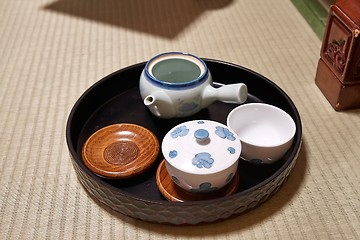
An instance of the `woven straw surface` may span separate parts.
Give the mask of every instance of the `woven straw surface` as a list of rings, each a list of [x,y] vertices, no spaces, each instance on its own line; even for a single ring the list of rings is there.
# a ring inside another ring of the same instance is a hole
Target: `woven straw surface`
[[[360,109],[343,112],[335,112],[314,83],[321,42],[289,0],[134,0],[130,1],[120,0],[32,0],[28,1],[4,0],[0,2],[0,57],[0,174],[0,239],[240,239],[360,239],[360,233],[360,156]],[[157,54],[166,51],[186,51],[202,57],[222,60],[235,63],[259,72],[279,85],[293,100],[301,114],[303,125],[303,144],[297,164],[284,185],[273,197],[257,208],[238,217],[215,223],[196,226],[166,226],[144,222],[124,216],[105,207],[89,196],[78,180],[70,160],[65,140],[65,128],[68,115],[74,103],[87,88],[109,73],[136,63],[145,61]]]

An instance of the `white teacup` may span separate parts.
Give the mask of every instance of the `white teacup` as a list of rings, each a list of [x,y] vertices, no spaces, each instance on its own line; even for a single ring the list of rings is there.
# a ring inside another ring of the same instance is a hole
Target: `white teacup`
[[[225,85],[215,89],[212,85],[212,78],[209,70],[203,60],[191,54],[179,52],[168,52],[156,56],[148,61],[141,75],[139,84],[141,96],[145,104],[155,116],[162,118],[184,117],[192,115],[205,108],[213,102],[217,100],[225,102],[238,103],[243,103],[247,98],[247,89],[246,85],[242,83]]]
[[[240,140],[242,145],[241,157],[250,162],[268,164],[278,161],[287,151],[291,147],[296,130],[296,126],[294,121],[291,116],[280,108],[268,104],[260,103],[249,103],[237,107],[230,112],[227,118],[227,126],[235,132]]]

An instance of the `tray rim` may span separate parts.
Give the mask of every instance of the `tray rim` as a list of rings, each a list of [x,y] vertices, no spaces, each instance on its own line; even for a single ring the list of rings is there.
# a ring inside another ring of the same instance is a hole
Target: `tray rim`
[[[284,90],[283,90],[276,84],[264,76],[250,69],[236,64],[214,59],[202,58],[206,62],[212,62],[218,64],[222,64],[241,69],[255,75],[274,87],[278,90],[289,104],[294,112],[297,119],[294,119],[297,124],[297,132],[300,139],[297,144],[297,149],[296,153],[291,155],[288,160],[283,163],[275,172],[266,179],[257,184],[256,185],[242,191],[229,196],[225,196],[220,198],[207,200],[179,202],[172,202],[165,200],[160,202],[135,196],[124,191],[104,181],[88,169],[81,168],[81,166],[76,166],[86,173],[88,175],[99,179],[94,180],[98,184],[121,196],[145,203],[148,205],[156,205],[180,207],[192,206],[208,204],[218,201],[228,201],[242,197],[260,188],[265,186],[276,179],[292,164],[289,170],[289,175],[296,162],[302,143],[302,124],[300,115],[294,103]],[[146,62],[141,62],[115,71],[105,76],[96,82],[83,92],[72,107],[66,125],[66,141],[72,158],[78,154],[76,148],[73,147],[74,143],[71,136],[71,123],[73,120],[75,112],[81,103],[93,90],[113,76],[125,71],[127,71],[141,66],[145,66]],[[76,160],[72,159],[73,164],[75,164]],[[84,184],[80,178],[80,182],[84,185]]]

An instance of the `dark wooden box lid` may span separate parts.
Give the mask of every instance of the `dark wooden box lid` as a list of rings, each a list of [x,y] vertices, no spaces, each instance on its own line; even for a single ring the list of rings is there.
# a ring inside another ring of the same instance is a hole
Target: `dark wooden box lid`
[[[337,0],[336,2],[336,6],[338,6],[354,23],[359,26],[360,24],[360,0]]]

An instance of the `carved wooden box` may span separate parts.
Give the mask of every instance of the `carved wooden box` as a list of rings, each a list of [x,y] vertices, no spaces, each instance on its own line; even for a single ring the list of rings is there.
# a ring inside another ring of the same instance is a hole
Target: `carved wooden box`
[[[330,9],[320,55],[315,81],[318,86],[331,104],[337,110],[342,110],[352,108],[360,107],[360,0],[338,0]]]

